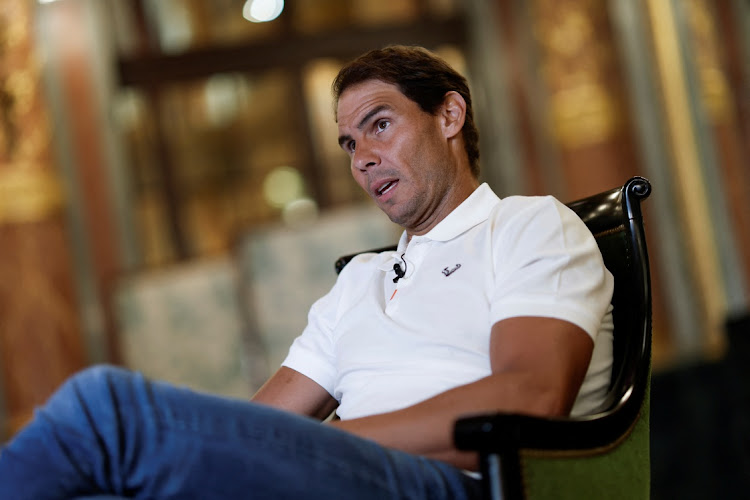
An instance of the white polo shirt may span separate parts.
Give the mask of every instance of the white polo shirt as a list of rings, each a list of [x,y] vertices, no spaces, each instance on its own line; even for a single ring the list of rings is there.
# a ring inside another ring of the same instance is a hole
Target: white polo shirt
[[[573,409],[574,416],[592,411],[603,399],[609,386],[612,358],[612,323],[610,307],[614,279],[604,266],[596,242],[582,221],[568,207],[551,197],[508,197],[500,200],[485,183],[426,235],[412,237],[407,246],[405,232],[401,238],[397,252],[358,255],[344,268],[330,292],[312,306],[307,327],[294,342],[283,364],[305,375],[324,387],[340,404],[336,413],[344,420],[404,408],[452,388],[490,375],[489,343],[492,324],[514,316],[539,316],[563,319],[582,327],[596,342],[591,363]],[[405,275],[394,284],[394,262],[405,268]]]

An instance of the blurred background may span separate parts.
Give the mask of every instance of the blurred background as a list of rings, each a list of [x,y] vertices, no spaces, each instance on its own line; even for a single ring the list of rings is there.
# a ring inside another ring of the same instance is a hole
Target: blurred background
[[[654,292],[652,423],[653,497],[658,498],[739,498],[747,495],[750,472],[750,353],[748,307],[750,279],[750,3],[746,0],[161,0],[1,0],[0,5],[0,408],[1,438],[8,438],[70,373],[93,363],[116,363],[198,389],[247,398],[279,366],[289,344],[305,325],[307,308],[334,283],[333,261],[341,254],[394,243],[400,232],[368,201],[350,177],[347,157],[338,149],[329,84],[342,64],[365,51],[393,43],[418,44],[435,50],[470,79],[480,131],[482,178],[499,194],[552,194],[566,202],[617,186],[636,174],[651,180],[654,194],[644,204]]]

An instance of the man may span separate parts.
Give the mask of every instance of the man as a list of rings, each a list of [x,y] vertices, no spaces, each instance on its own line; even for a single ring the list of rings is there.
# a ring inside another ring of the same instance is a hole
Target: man
[[[476,455],[455,450],[451,435],[455,419],[471,413],[505,410],[550,416],[591,411],[602,401],[608,385],[611,363],[611,278],[589,231],[571,211],[552,198],[511,197],[499,200],[486,185],[479,185],[477,136],[467,82],[439,58],[423,49],[397,46],[369,52],[345,67],[334,82],[340,145],[350,157],[352,176],[392,220],[405,228],[396,253],[359,255],[344,269],[332,290],[312,307],[307,328],[295,342],[281,368],[248,403],[193,393],[113,368],[95,367],[70,379],[0,455],[0,484],[15,498],[58,498],[102,492],[145,498],[479,498],[479,482],[468,472],[477,470]],[[319,425],[335,409],[340,419]]]

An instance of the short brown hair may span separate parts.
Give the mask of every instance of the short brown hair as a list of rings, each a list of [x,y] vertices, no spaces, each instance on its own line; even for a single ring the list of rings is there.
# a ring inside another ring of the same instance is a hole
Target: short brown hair
[[[435,54],[421,47],[397,45],[393,45],[380,49],[371,50],[349,63],[341,69],[333,83],[332,88],[336,107],[342,93],[351,86],[369,80],[377,80],[396,85],[405,96],[419,105],[422,110],[430,114],[434,115],[444,100],[446,93],[456,90],[466,102],[466,112],[465,121],[462,131],[465,147],[472,173],[475,177],[479,177],[479,140],[478,131],[474,121],[470,91],[466,79]]]

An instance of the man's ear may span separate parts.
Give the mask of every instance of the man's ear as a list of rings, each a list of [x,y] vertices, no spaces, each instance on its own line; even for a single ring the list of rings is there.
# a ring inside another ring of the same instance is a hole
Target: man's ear
[[[445,94],[444,99],[439,112],[441,126],[446,138],[452,138],[460,133],[464,125],[466,112],[466,103],[463,97],[457,91],[450,91]]]

